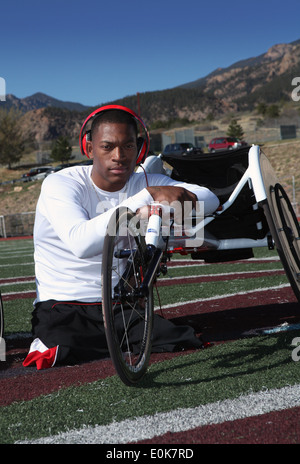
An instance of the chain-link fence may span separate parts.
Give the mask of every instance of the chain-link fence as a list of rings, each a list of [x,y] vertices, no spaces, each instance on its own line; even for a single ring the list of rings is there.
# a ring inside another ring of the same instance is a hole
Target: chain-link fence
[[[23,213],[13,214],[4,215],[0,216],[0,237],[3,238],[21,236],[31,236],[33,233],[33,229],[35,216],[35,212],[27,212]]]

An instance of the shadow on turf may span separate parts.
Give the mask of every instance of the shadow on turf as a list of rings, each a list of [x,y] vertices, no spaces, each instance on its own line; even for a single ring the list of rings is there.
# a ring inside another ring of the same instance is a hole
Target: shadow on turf
[[[6,375],[4,371],[7,371],[13,368],[21,368],[25,371],[26,368],[22,368],[22,363],[24,359],[28,352],[32,338],[27,336],[25,333],[23,337],[20,332],[20,338],[14,338],[10,339],[9,336],[6,340],[6,357],[5,361],[0,361],[0,378]]]
[[[233,378],[237,378],[239,383],[247,382],[254,378],[254,382],[262,378],[266,378],[266,385],[269,381],[273,381],[273,374],[278,376],[278,369],[281,376],[278,381],[282,380],[284,384],[295,381],[295,370],[300,368],[292,361],[291,354],[291,342],[293,338],[299,334],[299,331],[288,331],[257,338],[255,342],[251,344],[247,343],[226,352],[215,351],[208,349],[208,353],[203,358],[187,356],[182,356],[179,362],[173,363],[169,368],[164,364],[157,363],[153,369],[149,369],[145,376],[134,388],[182,387],[196,385],[208,386],[214,384],[217,389],[217,382],[224,383],[224,389],[227,380],[231,382]],[[187,368],[192,374],[192,378],[186,378]],[[291,369],[286,369],[289,363]],[[286,377],[290,374],[290,378]]]
[[[236,377],[242,381],[243,376],[247,376],[265,374],[268,366],[269,372],[280,367],[286,367],[287,363],[287,357],[280,357],[280,352],[287,349],[296,332],[290,332],[288,338],[286,333],[280,333],[272,336],[275,341],[271,345],[264,336],[253,345],[236,350],[232,352],[220,355],[220,353],[215,354],[211,353],[208,361],[207,356],[204,362],[209,362],[210,369],[202,369],[198,358],[184,357],[181,362],[168,368],[163,365],[156,364],[155,370],[149,369],[146,375],[139,383],[135,385],[135,388],[143,388],[175,386],[177,387],[184,386],[211,384],[213,382],[226,382],[226,379],[232,379]],[[185,378],[182,371],[189,367],[193,370],[193,378]],[[168,381],[162,380],[163,377],[171,379]]]
[[[260,334],[262,329],[268,327],[277,327],[286,322],[291,325],[300,322],[300,308],[299,303],[281,303],[242,308],[238,308],[201,314],[183,316],[171,320],[177,324],[186,324],[191,325],[204,341],[218,344],[225,342],[253,338]],[[208,354],[204,360],[208,359],[212,368],[208,377],[201,377],[202,373],[200,368],[195,380],[189,380],[188,385],[223,380],[227,377],[240,377],[244,375],[258,374],[266,370],[266,362],[262,360],[268,360],[268,369],[285,366],[287,361],[286,357],[280,362],[275,354],[290,347],[291,341],[299,331],[281,332],[272,336],[274,341],[271,345],[268,341],[270,337],[257,338],[255,344],[222,356],[214,355],[208,347]],[[170,367],[169,371],[179,370],[176,382],[173,375],[168,376],[173,379],[168,382],[161,381],[157,378],[166,370],[165,365],[160,369],[158,363],[154,370],[150,369],[140,383],[136,387],[146,388],[161,386],[183,386],[187,384],[187,379],[182,380],[182,374],[181,369],[190,366],[195,366],[195,372],[200,361],[183,356],[181,361],[175,366]]]
[[[187,324],[192,326],[198,335],[200,334],[204,342],[220,342],[239,339],[251,335],[251,330],[255,336],[255,331],[261,329],[268,327],[276,327],[286,322],[289,324],[297,324],[300,320],[300,304],[296,302],[291,303],[281,303],[238,308],[224,310],[213,312],[202,313],[184,316],[172,319],[175,324]]]

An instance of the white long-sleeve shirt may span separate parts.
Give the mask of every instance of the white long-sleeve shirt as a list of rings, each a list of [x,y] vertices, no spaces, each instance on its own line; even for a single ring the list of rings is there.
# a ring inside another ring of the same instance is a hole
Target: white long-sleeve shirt
[[[100,189],[92,182],[91,175],[92,166],[74,166],[60,171],[47,177],[43,182],[40,197],[37,205],[34,229],[34,252],[37,296],[35,302],[48,300],[94,302],[101,301],[101,273],[102,253],[106,227],[114,209],[121,204],[128,207],[134,212],[139,208],[149,204],[154,200],[146,189],[147,185],[145,173],[133,173],[126,185],[122,190],[115,192],[106,192]],[[204,201],[205,214],[211,213],[217,209],[219,202],[216,196],[206,188],[194,185],[174,181],[168,177],[158,174],[147,174],[149,186],[164,185],[172,185],[183,186],[197,195],[199,201]]]

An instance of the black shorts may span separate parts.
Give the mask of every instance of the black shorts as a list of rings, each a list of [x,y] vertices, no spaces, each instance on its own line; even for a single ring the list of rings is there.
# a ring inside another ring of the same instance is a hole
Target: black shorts
[[[37,355],[40,360],[38,368],[50,367],[56,364],[71,364],[109,357],[103,321],[101,303],[63,302],[52,300],[43,302],[37,303],[32,314],[32,332],[34,340],[29,354],[23,363],[25,366],[35,364]],[[152,352],[171,352],[189,348],[201,348],[202,342],[196,336],[193,329],[188,326],[178,326],[156,314],[154,314]],[[44,346],[42,352],[36,353],[36,340],[41,341]],[[134,332],[131,337],[134,339]]]

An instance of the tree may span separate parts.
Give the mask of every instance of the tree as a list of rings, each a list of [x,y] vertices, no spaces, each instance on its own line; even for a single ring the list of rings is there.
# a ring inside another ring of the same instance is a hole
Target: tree
[[[256,109],[257,113],[263,116],[265,115],[267,110],[267,106],[266,103],[262,102],[260,102],[256,107]]]
[[[212,112],[208,113],[208,115],[206,116],[206,120],[209,121],[213,121],[215,119],[213,113]]]
[[[60,161],[61,163],[66,162],[67,162],[75,157],[73,156],[72,155],[72,148],[70,145],[68,138],[63,136],[60,136],[55,142],[55,143],[52,149],[51,156],[52,160],[55,161]]]
[[[22,114],[18,111],[13,108],[9,110],[4,110],[3,108],[0,112],[0,164],[6,164],[10,170],[13,164],[19,162],[22,157],[24,151],[25,145],[26,140],[21,130],[21,126],[20,122]]]
[[[266,111],[266,115],[270,118],[275,118],[279,117],[280,112],[279,107],[278,105],[274,104],[273,104],[269,106]]]
[[[227,135],[230,137],[235,137],[239,139],[242,139],[244,135],[244,132],[242,126],[239,124],[238,123],[236,119],[232,119],[228,127],[227,131]]]

